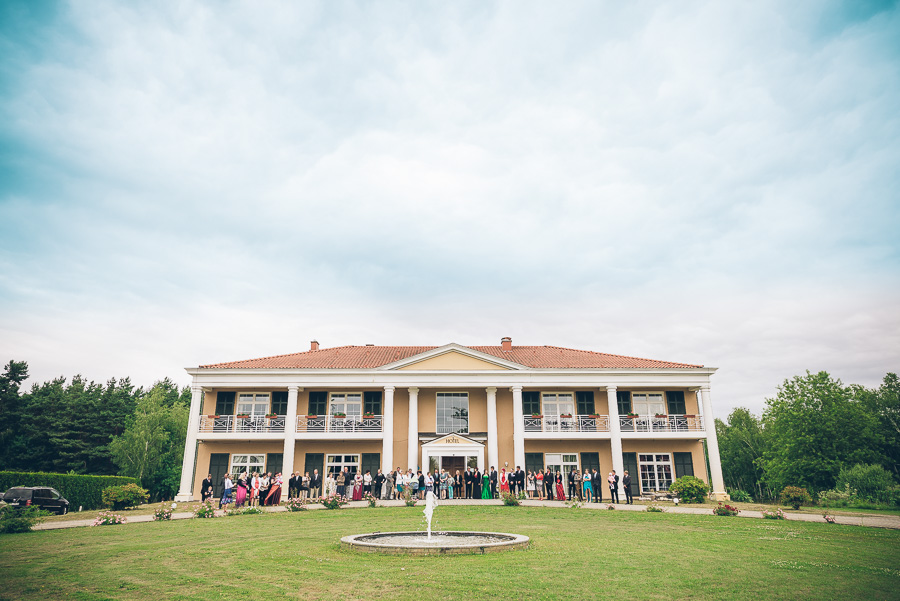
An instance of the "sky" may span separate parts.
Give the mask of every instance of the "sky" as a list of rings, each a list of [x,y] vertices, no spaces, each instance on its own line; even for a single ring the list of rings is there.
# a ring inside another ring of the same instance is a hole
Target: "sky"
[[[785,378],[825,370],[845,382],[873,386],[900,367],[900,13],[897,2],[847,1],[527,2],[43,2],[5,0],[0,8],[0,361],[28,361],[30,384],[77,374],[98,382],[127,376],[143,387],[165,377],[187,386],[185,367],[308,350],[313,338],[323,345],[492,345],[509,335],[515,345],[550,345],[713,366],[712,395],[717,418],[742,405],[759,414]]]

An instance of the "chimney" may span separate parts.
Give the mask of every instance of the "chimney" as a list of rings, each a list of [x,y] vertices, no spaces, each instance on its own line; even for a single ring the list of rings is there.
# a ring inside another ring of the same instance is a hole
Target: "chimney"
[[[319,350],[319,345],[318,341],[312,339],[311,344],[310,351],[315,351]]]
[[[501,347],[502,351],[510,351],[512,350],[512,346],[511,339],[510,337],[503,337],[501,340]]]

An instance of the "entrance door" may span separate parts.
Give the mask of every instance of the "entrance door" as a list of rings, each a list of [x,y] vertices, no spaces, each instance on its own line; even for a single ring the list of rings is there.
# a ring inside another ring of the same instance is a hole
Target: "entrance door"
[[[440,468],[455,476],[457,469],[460,473],[462,475],[466,467],[465,457],[442,456],[440,463]]]
[[[214,498],[220,498],[224,492],[224,476],[228,470],[230,453],[211,453],[208,474],[211,474],[214,487]]]

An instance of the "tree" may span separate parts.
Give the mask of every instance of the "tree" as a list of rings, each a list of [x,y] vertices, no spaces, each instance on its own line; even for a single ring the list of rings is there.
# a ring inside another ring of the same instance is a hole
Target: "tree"
[[[11,454],[14,450],[13,442],[14,434],[18,431],[20,422],[22,405],[19,387],[28,378],[28,367],[26,362],[10,360],[4,368],[4,372],[0,377],[0,416],[2,416],[2,425],[0,425],[0,465],[9,465]]]
[[[171,383],[167,380],[155,384],[148,393],[142,395],[132,416],[126,424],[124,432],[109,443],[109,453],[120,469],[120,474],[137,478],[155,499],[171,498],[177,490],[183,455],[190,404],[182,401],[177,390],[173,402]]]
[[[851,391],[824,371],[814,374],[807,371],[806,377],[797,376],[783,383],[774,399],[768,399],[763,421],[769,440],[761,462],[764,469],[766,482],[773,490],[781,490],[788,485],[803,486],[817,491],[833,488],[838,474],[842,466],[877,462],[879,441],[877,418],[852,396]]]
[[[725,483],[727,488],[743,490],[758,499],[773,497],[773,492],[764,482],[761,461],[768,443],[762,422],[747,409],[736,407],[728,417],[727,422],[716,419],[716,428]]]
[[[858,386],[853,387],[854,396],[878,419],[881,438],[881,452],[884,457],[883,462],[884,467],[893,473],[895,478],[900,479],[900,379],[896,373],[887,373],[878,389],[868,389]]]

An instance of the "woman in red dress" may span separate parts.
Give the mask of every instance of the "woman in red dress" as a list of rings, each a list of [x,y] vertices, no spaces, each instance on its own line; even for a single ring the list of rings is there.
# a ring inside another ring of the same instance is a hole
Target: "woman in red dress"
[[[562,474],[558,470],[555,477],[556,483],[556,492],[557,500],[565,501],[566,499]]]
[[[361,474],[357,472],[354,478],[354,483],[352,491],[352,501],[358,501],[362,500],[363,490],[363,478]]]
[[[501,468],[500,479],[499,477],[500,483],[500,489],[501,493],[504,492],[509,492],[509,486],[508,477],[505,468]]]

